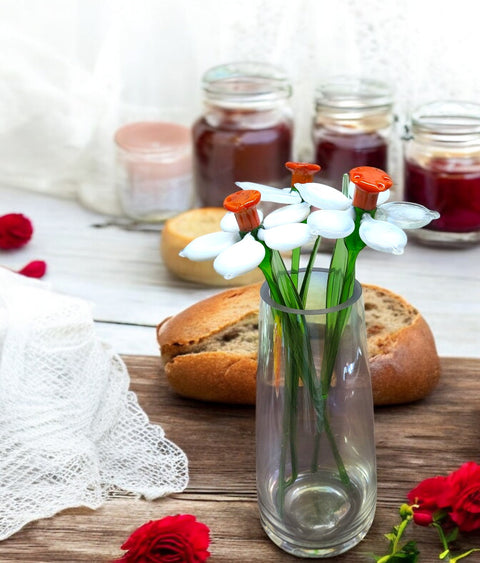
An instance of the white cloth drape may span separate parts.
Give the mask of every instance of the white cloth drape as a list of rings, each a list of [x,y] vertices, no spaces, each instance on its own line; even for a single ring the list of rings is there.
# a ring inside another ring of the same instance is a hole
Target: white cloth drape
[[[395,90],[400,136],[402,120],[407,111],[422,102],[451,98],[480,101],[480,74],[475,71],[480,44],[475,0],[459,0],[439,6],[428,0],[232,0],[52,0],[23,2],[4,0],[0,4],[0,176],[6,184],[68,196],[80,195],[83,202],[109,214],[119,212],[113,190],[113,133],[120,124],[131,120],[156,118],[190,125],[201,110],[200,80],[204,71],[213,65],[239,60],[262,60],[282,66],[290,76],[294,87],[293,107],[295,116],[297,156],[309,154],[314,85],[334,74],[358,74],[388,81]]]
[[[121,491],[151,500],[184,490],[188,482],[188,461],[184,452],[166,437],[161,425],[151,423],[129,387],[130,381],[125,364],[113,350],[97,338],[89,302],[52,291],[44,282],[27,278],[0,267],[0,540],[5,539],[33,520],[49,517],[67,508],[85,506],[95,509],[102,505],[110,494]]]

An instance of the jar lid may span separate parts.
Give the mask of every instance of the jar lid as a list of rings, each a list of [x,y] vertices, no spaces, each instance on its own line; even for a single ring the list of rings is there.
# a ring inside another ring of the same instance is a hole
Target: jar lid
[[[470,139],[477,138],[480,133],[480,104],[468,102],[448,100],[428,103],[417,108],[412,114],[411,118],[412,132],[428,134],[438,137],[443,137],[445,141],[465,141]]]
[[[380,81],[372,80],[364,78],[351,76],[340,76],[334,77],[316,87],[316,103],[317,107],[322,107],[346,110],[358,110],[374,108],[388,108],[392,106],[393,100],[392,92],[388,85]]]
[[[214,67],[210,69],[203,75],[202,85],[208,100],[227,104],[244,104],[250,102],[269,102],[290,97],[292,92],[291,86],[287,75],[279,68],[268,63],[250,62],[235,62]]]
[[[159,154],[167,156],[170,154],[174,155],[190,150],[190,146],[191,136],[189,128],[178,124],[166,122],[135,122],[122,126],[115,134],[114,139],[118,147],[125,151],[140,154]]]

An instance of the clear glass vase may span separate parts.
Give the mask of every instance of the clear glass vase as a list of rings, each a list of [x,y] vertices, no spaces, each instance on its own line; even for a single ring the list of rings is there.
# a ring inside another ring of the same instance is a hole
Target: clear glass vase
[[[366,341],[366,333],[361,285],[356,281],[351,299],[336,307],[325,309],[328,270],[314,270],[310,283],[309,298],[305,310],[291,309],[277,304],[271,299],[267,283],[262,286],[259,325],[259,343],[256,415],[256,468],[258,501],[262,526],[272,541],[285,551],[300,557],[323,558],[337,555],[355,546],[368,532],[374,517],[377,489],[373,405]]]

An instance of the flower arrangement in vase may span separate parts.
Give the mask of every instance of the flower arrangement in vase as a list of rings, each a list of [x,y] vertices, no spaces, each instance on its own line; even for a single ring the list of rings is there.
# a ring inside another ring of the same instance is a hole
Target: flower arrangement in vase
[[[242,189],[225,198],[224,206],[228,212],[221,222],[221,231],[196,238],[180,254],[192,260],[212,260],[216,271],[227,278],[233,278],[259,266],[266,280],[261,293],[256,415],[257,421],[257,488],[261,522],[268,536],[285,551],[301,557],[329,557],[343,552],[357,544],[367,532],[373,519],[376,500],[376,475],[373,427],[373,405],[366,347],[366,335],[360,284],[355,279],[355,265],[359,253],[367,246],[378,251],[401,254],[408,240],[403,229],[420,229],[439,215],[422,206],[405,202],[387,202],[392,180],[384,171],[370,167],[358,167],[343,176],[342,191],[312,181],[320,167],[314,164],[288,162],[293,179],[289,188],[279,189],[248,182],[236,183]],[[328,271],[315,268],[315,260],[322,237],[336,240]],[[285,204],[264,217],[259,207],[262,202]],[[306,266],[301,268],[301,249],[307,245],[311,248]],[[289,251],[291,255],[288,267],[285,255]]]

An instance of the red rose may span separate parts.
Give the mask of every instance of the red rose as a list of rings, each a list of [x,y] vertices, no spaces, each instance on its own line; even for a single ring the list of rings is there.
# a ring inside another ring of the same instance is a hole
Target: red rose
[[[204,524],[196,521],[195,517],[191,515],[177,515],[175,516],[168,516],[162,519],[148,522],[134,531],[121,548],[128,551],[122,558],[115,561],[126,563],[203,563],[211,555],[207,550],[210,540],[208,527]]]
[[[467,462],[460,467],[457,471],[451,473],[448,477],[448,490],[449,494],[446,498],[451,506],[450,515],[451,519],[456,523],[460,531],[468,532],[480,529],[480,466],[473,462]]]
[[[31,222],[28,218],[21,214],[8,214],[0,217],[0,248],[6,250],[19,248],[27,243],[30,239],[33,233],[33,227]]]
[[[432,514],[441,508],[448,506],[444,501],[444,496],[447,485],[447,477],[441,476],[436,476],[423,481],[408,493],[407,497],[410,503],[419,505],[418,509],[413,509],[424,513],[428,512]]]

